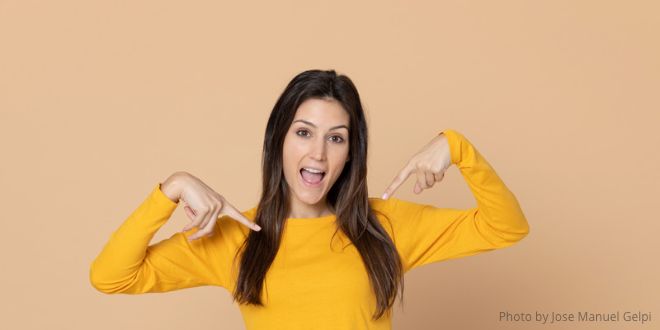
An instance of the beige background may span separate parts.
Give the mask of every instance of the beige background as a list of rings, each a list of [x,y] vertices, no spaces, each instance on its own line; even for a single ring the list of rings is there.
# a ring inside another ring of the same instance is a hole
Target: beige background
[[[513,247],[418,268],[406,276],[405,310],[396,305],[394,329],[611,329],[660,328],[657,198],[660,194],[659,157],[660,7],[656,1],[374,1],[287,1],[235,4],[210,2],[134,1],[0,1],[0,116],[2,225],[1,320],[7,329],[244,329],[241,315],[224,288],[202,287],[161,294],[105,295],[94,290],[88,279],[89,265],[115,229],[142,202],[155,184],[180,169],[197,175],[243,210],[254,206],[260,193],[260,152],[267,117],[281,91],[294,75],[309,68],[334,69],[351,77],[361,93],[370,127],[369,182],[370,196],[379,196],[405,162],[441,129],[452,128],[464,134],[479,149],[518,198],[531,225],[531,234]],[[651,323],[572,323],[542,325],[531,322],[499,322],[501,311],[517,312],[652,312]],[[396,194],[399,198],[443,207],[471,208],[475,202],[458,169],[453,166],[443,182],[417,196],[412,191],[415,179],[409,179]],[[180,208],[153,240],[165,239],[188,222]]]

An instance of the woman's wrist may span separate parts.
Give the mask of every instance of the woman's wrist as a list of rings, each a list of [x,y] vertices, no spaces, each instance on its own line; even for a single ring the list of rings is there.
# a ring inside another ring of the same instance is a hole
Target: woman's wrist
[[[161,183],[161,191],[171,200],[176,203],[178,203],[180,199],[183,183],[185,179],[185,172],[176,172],[168,177],[166,180]]]

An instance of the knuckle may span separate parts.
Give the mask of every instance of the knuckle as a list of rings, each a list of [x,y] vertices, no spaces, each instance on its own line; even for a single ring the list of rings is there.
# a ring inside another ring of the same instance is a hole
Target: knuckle
[[[211,204],[209,208],[209,213],[212,214],[218,211],[219,207],[216,202],[211,202]]]
[[[172,175],[179,176],[184,176],[189,175],[189,173],[185,171],[177,171]]]
[[[215,197],[218,203],[220,203],[222,205],[224,203],[225,199],[223,195],[219,193],[215,193]]]

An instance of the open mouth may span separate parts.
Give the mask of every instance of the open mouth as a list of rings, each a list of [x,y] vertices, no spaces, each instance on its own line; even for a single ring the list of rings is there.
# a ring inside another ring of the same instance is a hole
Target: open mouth
[[[299,172],[300,172],[302,181],[309,186],[317,186],[321,183],[324,178],[326,173],[325,172],[317,173],[301,168]]]

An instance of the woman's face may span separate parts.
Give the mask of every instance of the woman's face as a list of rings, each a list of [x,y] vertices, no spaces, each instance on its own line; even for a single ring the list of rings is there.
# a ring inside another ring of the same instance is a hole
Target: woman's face
[[[292,213],[307,213],[324,212],[326,209],[325,196],[341,173],[348,158],[349,148],[349,116],[337,100],[313,99],[307,99],[299,107],[284,140],[283,151],[283,161],[284,175],[291,191],[291,207]],[[301,172],[304,167],[324,171],[323,175]],[[317,183],[306,183],[305,178],[313,182],[321,180]]]

